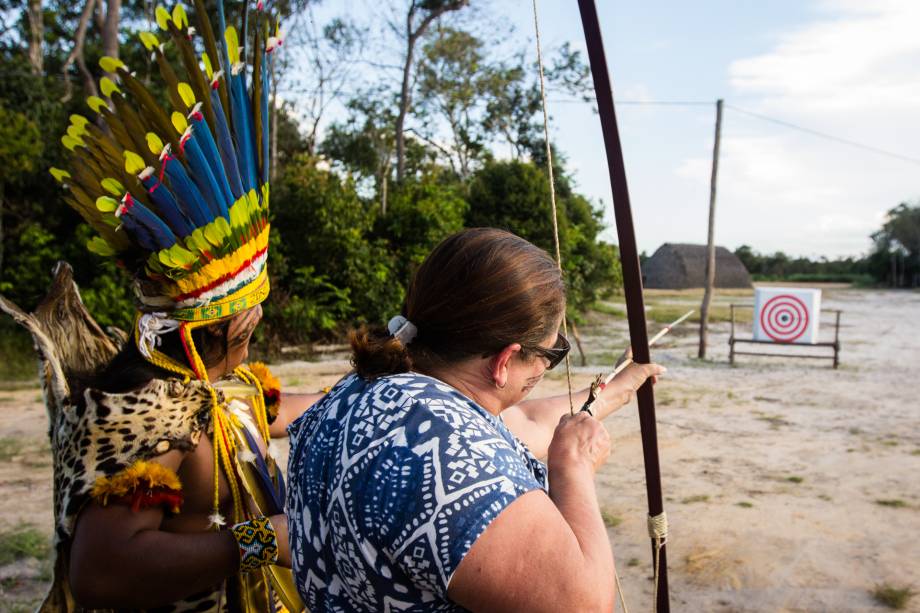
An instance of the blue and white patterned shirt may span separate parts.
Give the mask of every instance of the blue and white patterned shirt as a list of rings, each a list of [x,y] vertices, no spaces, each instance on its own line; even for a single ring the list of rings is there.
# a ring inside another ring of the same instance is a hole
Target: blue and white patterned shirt
[[[537,488],[546,489],[546,469],[505,426],[503,422],[440,380],[414,373],[404,373],[368,382],[353,374],[345,377],[320,401],[290,426],[291,444],[287,509],[293,566],[297,588],[311,612],[340,611],[462,611],[447,598],[449,580],[472,545],[494,518],[521,494]]]

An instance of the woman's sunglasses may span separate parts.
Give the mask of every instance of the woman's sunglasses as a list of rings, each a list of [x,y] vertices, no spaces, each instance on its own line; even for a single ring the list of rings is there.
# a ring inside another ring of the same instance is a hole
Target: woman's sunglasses
[[[549,363],[546,370],[551,370],[564,360],[571,348],[570,343],[562,333],[558,333],[556,341],[553,347],[547,348],[536,346],[527,347],[529,350],[547,359]]]

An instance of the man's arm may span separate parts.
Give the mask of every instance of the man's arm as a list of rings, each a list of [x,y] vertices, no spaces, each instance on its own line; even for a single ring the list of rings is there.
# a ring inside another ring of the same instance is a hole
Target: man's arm
[[[77,603],[88,608],[148,608],[167,604],[214,586],[238,570],[240,558],[237,543],[229,531],[194,533],[168,533],[159,529],[164,513],[157,507],[134,512],[128,505],[114,504],[103,507],[94,502],[87,506],[78,518],[70,556],[70,583]]]
[[[310,394],[294,393],[281,393],[281,402],[276,420],[270,425],[269,432],[273,438],[283,437],[287,435],[286,430],[288,426],[326,394],[322,393],[314,393]]]
[[[217,585],[239,570],[240,557],[238,544],[229,530],[185,533],[174,533],[161,530],[164,512],[159,506],[134,511],[126,504],[114,503],[104,506],[92,501],[78,516],[70,552],[70,583],[76,600],[86,608],[148,608],[167,604]],[[280,515],[270,518],[279,544],[279,564],[290,565],[286,519]],[[173,470],[178,468],[185,456],[183,452],[171,451],[154,460]]]

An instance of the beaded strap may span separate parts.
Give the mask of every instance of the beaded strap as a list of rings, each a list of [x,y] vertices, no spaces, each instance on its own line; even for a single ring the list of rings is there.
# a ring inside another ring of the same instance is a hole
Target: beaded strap
[[[272,525],[266,516],[253,519],[233,525],[231,531],[238,544],[240,553],[240,570],[244,572],[255,570],[261,567],[276,563],[278,559],[278,548],[277,537]]]

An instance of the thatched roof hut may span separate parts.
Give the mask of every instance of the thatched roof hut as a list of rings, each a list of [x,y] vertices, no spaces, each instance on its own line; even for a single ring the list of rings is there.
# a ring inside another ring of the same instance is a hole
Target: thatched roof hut
[[[707,245],[664,243],[645,263],[642,269],[644,286],[648,288],[665,289],[705,288],[705,275],[707,255]],[[752,286],[750,275],[738,257],[724,247],[716,247],[716,270],[715,287],[720,288],[748,288]]]

